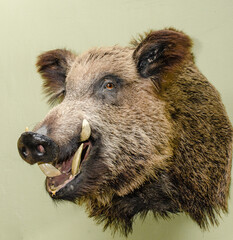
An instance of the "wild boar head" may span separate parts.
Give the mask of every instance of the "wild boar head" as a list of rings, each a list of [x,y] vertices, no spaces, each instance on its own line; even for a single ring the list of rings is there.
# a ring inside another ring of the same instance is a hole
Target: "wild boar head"
[[[90,216],[115,230],[120,230],[126,235],[131,231],[134,217],[139,214],[144,215],[151,210],[155,216],[167,216],[171,213],[180,212],[188,213],[201,227],[206,227],[209,219],[212,224],[217,223],[215,214],[222,210],[226,213],[229,190],[231,162],[232,128],[219,95],[215,89],[197,69],[191,51],[192,42],[188,36],[173,29],[166,29],[159,31],[153,31],[133,41],[130,47],[120,47],[96,48],[78,56],[69,51],[60,49],[47,52],[39,56],[37,66],[44,80],[44,88],[52,104],[59,102],[32,131],[23,133],[18,142],[19,153],[24,160],[31,164],[38,163],[41,169],[46,175],[46,188],[51,197],[56,200],[69,200],[79,204],[85,204]]]

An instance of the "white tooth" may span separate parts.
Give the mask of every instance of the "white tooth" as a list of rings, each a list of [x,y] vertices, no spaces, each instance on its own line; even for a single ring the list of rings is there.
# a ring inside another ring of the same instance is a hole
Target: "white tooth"
[[[91,128],[89,123],[85,118],[82,123],[82,130],[80,135],[80,139],[82,142],[88,140],[91,134]]]
[[[42,163],[37,165],[39,165],[39,167],[44,174],[48,177],[53,177],[61,175],[61,172],[51,164],[47,163]]]
[[[83,148],[83,143],[82,143],[76,152],[73,158],[72,165],[72,175],[75,176],[79,171],[79,169],[81,161],[81,156]]]
[[[25,132],[28,132],[29,130],[29,128],[27,126],[25,129]]]

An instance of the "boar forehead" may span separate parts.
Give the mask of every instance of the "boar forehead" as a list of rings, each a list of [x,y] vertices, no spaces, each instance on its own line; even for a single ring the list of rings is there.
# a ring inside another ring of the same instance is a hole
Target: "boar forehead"
[[[93,49],[77,57],[67,77],[66,84],[67,94],[71,93],[75,94],[79,96],[88,91],[93,84],[102,77],[109,74],[112,74],[121,78],[129,83],[133,81],[135,84],[138,77],[136,69],[135,64],[132,57],[133,49],[129,48],[116,47],[100,48]]]

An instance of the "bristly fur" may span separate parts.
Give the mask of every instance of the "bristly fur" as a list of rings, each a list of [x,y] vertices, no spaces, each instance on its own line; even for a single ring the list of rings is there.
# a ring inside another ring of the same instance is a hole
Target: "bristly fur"
[[[139,45],[140,44],[151,34],[154,34],[152,33],[157,31],[151,30],[147,31],[143,32],[145,33],[139,34],[131,39],[129,43],[133,48],[137,48]],[[162,31],[168,30],[166,31],[172,31],[183,34],[184,35],[186,34],[182,31],[180,31],[172,27],[167,27],[169,28],[164,28]],[[157,32],[159,32],[158,30]]]
[[[125,236],[131,232],[134,219],[138,215],[144,217],[149,211],[153,212],[154,216],[168,218],[170,214],[182,212],[187,214],[203,228],[208,228],[208,224],[218,224],[217,216],[222,212],[227,212],[230,180],[233,130],[218,92],[199,71],[195,65],[191,50],[192,40],[182,32],[170,28],[163,30],[150,32],[139,36],[138,40],[131,41],[131,47],[113,47],[93,49],[81,55],[77,56],[66,50],[56,50],[45,53],[39,57],[37,64],[38,70],[44,79],[45,92],[51,96],[50,103],[59,98],[62,102],[51,110],[42,122],[35,127],[35,131],[45,125],[49,129],[48,134],[63,150],[65,146],[72,153],[76,151],[77,144],[72,144],[72,139],[79,139],[82,120],[86,118],[91,125],[93,149],[88,159],[82,163],[80,174],[72,182],[72,191],[65,187],[53,198],[69,200],[85,205],[90,217],[94,218],[99,223],[103,223],[105,229],[110,227],[114,232],[120,230]],[[104,86],[110,81],[113,87],[111,91]]]
[[[132,38],[129,44],[130,44],[131,47],[132,45],[132,48],[137,48],[140,43],[151,33],[154,31],[151,30],[147,32],[145,32],[142,34],[138,34],[136,37]]]

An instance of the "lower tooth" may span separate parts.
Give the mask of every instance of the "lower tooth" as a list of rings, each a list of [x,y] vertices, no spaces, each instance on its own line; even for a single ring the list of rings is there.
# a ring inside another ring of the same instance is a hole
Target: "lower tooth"
[[[53,177],[61,175],[61,172],[51,164],[47,163],[40,163],[42,164],[38,164],[38,165],[43,173],[48,177]]]
[[[79,169],[81,161],[81,156],[83,149],[83,143],[82,143],[76,152],[73,158],[72,165],[72,175],[75,176],[79,171]]]

